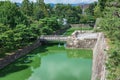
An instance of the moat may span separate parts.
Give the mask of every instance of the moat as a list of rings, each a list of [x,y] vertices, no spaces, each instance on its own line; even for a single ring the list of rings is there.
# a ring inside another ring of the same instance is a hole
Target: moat
[[[64,43],[58,44],[60,43],[48,43],[50,44],[46,46],[46,45],[40,47],[36,49],[29,54],[24,57],[23,57],[19,59],[15,62],[9,65],[0,71],[0,80],[91,80],[92,66],[92,50],[74,49],[76,50],[69,49],[65,49],[65,47]]]

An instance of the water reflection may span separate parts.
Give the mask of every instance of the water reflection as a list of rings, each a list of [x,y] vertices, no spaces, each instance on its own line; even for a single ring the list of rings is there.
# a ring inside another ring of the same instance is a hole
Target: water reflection
[[[33,73],[29,79],[27,80],[90,80],[91,78],[91,73],[92,59],[88,59],[80,58],[78,58],[82,56],[77,56],[77,59],[76,56],[72,56],[74,54],[78,54],[76,53],[72,53],[70,50],[70,52],[68,53],[66,53],[68,51],[51,51],[46,54],[48,55],[45,55],[41,56],[41,66],[35,69]],[[72,54],[71,56],[70,53],[71,52]],[[69,54],[70,56],[69,58],[68,55]]]
[[[92,54],[91,50],[85,51],[87,50],[67,50],[64,48],[64,44],[60,44],[63,46],[59,47],[57,47],[59,46],[55,44],[55,45],[46,46],[42,46],[31,52],[31,53],[24,57],[19,59],[15,62],[5,68],[0,71],[0,80],[16,80],[14,79],[21,80],[90,80],[91,76],[92,58]]]

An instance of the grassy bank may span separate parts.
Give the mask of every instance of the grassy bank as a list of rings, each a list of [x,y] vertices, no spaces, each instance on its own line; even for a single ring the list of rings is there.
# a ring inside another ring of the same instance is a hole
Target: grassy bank
[[[93,28],[91,27],[71,27],[71,28],[67,30],[67,31],[63,34],[68,36],[71,35],[74,31],[79,30],[83,31],[88,30],[93,30]]]

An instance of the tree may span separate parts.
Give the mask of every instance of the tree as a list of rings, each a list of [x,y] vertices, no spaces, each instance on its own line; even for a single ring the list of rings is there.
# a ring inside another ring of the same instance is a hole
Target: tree
[[[30,0],[23,0],[22,4],[21,9],[24,14],[28,16],[32,16],[31,15],[32,11],[31,13],[32,9],[32,4],[28,1]]]
[[[91,3],[87,9],[85,11],[87,15],[95,16],[94,15],[94,9],[97,4],[97,2],[93,2],[95,3]]]
[[[49,16],[48,11],[44,2],[44,0],[37,0],[37,3],[39,7],[41,10],[41,12],[42,10],[44,14],[47,18]]]
[[[59,17],[60,18],[66,18],[67,19],[69,23],[79,23],[80,17],[81,12],[82,14],[82,9],[78,6],[74,6],[76,7],[69,5],[71,4],[66,5],[62,4],[57,4],[54,9],[55,13],[55,15]]]
[[[98,4],[100,8],[100,11],[103,11],[105,7],[106,1],[108,0],[98,0]]]
[[[34,8],[33,13],[34,16],[32,17],[36,20],[37,20],[41,19],[45,17],[44,13],[40,8],[38,4],[34,4]]]
[[[27,18],[22,14],[17,5],[8,1],[3,1],[5,2],[0,2],[1,3],[0,8],[0,23],[2,23],[6,25],[8,25],[12,28],[13,28],[18,24],[20,23],[27,24]]]
[[[0,34],[5,33],[3,32],[7,31],[11,29],[9,27],[4,25],[5,24],[0,23]]]
[[[41,29],[41,34],[50,34],[57,30],[58,30],[62,27],[61,26],[57,21],[57,18],[56,17],[53,17],[49,18],[40,19],[40,22],[39,20],[40,25],[39,25]]]
[[[102,14],[101,10],[100,9],[99,5],[97,5],[94,9],[94,14],[96,18],[100,17]]]

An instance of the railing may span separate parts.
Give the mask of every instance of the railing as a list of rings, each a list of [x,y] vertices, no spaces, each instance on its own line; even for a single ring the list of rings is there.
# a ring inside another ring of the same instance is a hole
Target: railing
[[[68,36],[58,35],[42,35],[40,38],[40,40],[45,41],[43,40],[52,41],[67,41]]]

